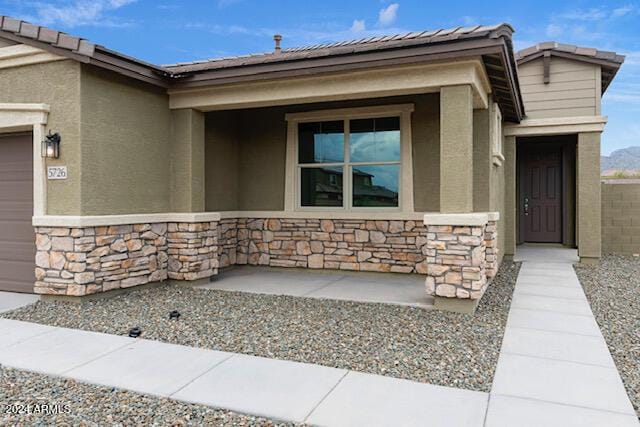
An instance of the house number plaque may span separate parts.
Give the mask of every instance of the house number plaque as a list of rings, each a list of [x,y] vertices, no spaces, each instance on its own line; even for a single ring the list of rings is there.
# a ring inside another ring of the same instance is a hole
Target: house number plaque
[[[67,170],[67,166],[51,166],[47,167],[47,176],[49,180],[66,180],[68,176]]]

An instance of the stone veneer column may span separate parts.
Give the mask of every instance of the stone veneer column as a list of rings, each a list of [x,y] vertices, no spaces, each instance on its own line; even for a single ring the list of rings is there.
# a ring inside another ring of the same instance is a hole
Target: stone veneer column
[[[425,284],[427,293],[435,297],[435,308],[452,311],[473,313],[488,286],[488,280],[496,276],[498,265],[497,230],[498,212],[489,213],[453,214],[426,214],[424,222],[427,229],[426,256],[427,267]]]
[[[218,221],[199,223],[167,223],[168,263],[168,275],[170,279],[191,281],[208,278],[217,274],[219,265],[218,254]]]
[[[470,85],[442,87],[440,94],[440,212],[446,213],[461,212],[472,212],[473,208],[473,97],[472,90]]]
[[[600,140],[601,134],[598,132],[578,133],[577,160],[577,210],[576,214],[578,223],[578,252],[581,262],[592,262],[601,257],[601,196],[600,173]]]

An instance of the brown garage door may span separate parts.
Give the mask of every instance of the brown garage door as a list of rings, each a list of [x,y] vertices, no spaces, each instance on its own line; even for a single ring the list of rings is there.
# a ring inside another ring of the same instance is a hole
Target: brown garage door
[[[33,212],[33,175],[32,138],[31,134],[20,134],[0,135],[0,290],[23,292],[33,292],[34,282],[35,244],[34,230],[31,224],[31,219]]]

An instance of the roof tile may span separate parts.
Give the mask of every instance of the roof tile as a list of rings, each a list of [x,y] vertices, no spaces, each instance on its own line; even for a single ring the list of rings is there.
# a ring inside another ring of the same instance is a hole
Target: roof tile
[[[38,37],[39,29],[40,27],[29,23],[23,22],[20,27],[20,30],[19,35],[30,38],[35,39],[39,38]]]
[[[57,47],[73,50],[77,50],[79,46],[80,39],[76,37],[63,33],[60,33],[58,38]]]

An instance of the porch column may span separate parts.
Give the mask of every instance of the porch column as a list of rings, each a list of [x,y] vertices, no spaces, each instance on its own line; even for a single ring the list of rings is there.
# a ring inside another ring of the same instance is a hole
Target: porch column
[[[460,85],[443,87],[440,93],[440,137],[440,213],[465,213],[473,211],[473,98],[471,85]]]
[[[505,211],[504,216],[504,255],[511,257],[515,256],[516,240],[517,215],[516,192],[516,136],[506,136],[503,140],[503,150],[505,158],[504,164],[505,194],[504,207]]]
[[[205,208],[205,199],[204,192],[205,172],[204,113],[193,109],[172,110],[172,156],[170,162],[170,188],[171,208],[172,212],[203,212]]]
[[[581,262],[587,262],[597,260],[601,255],[601,197],[600,174],[600,132],[585,132],[578,134],[577,161],[577,194],[578,252]]]

